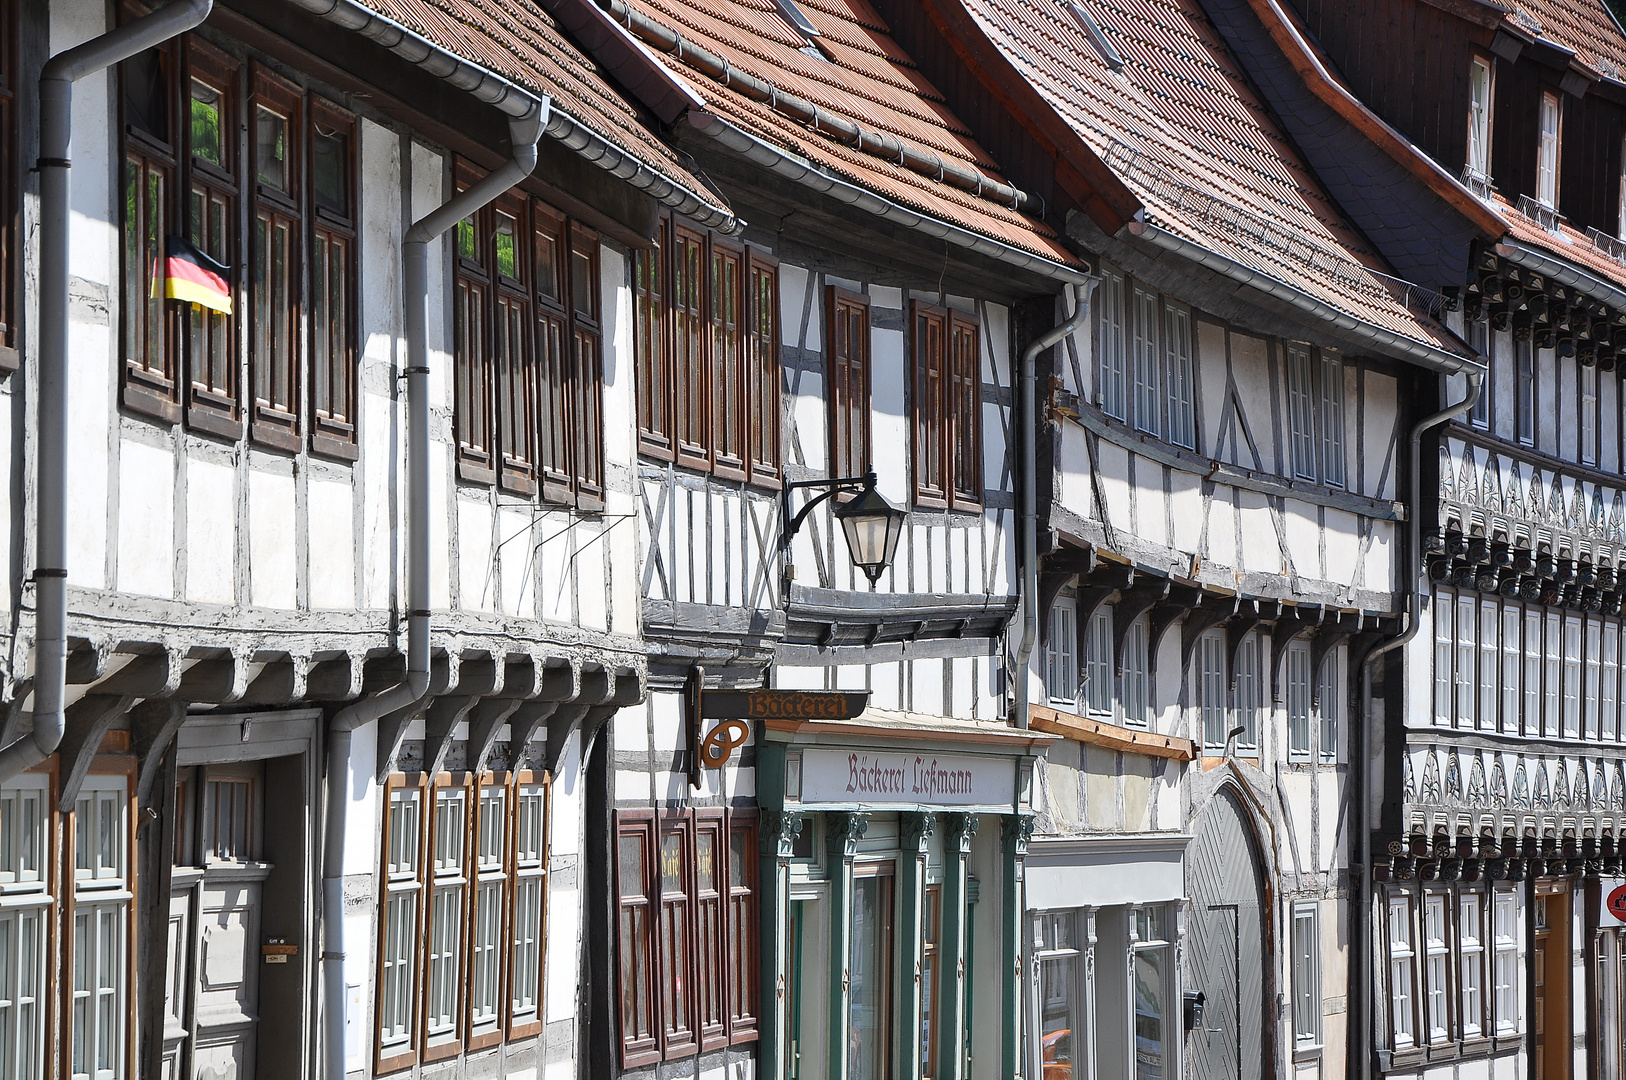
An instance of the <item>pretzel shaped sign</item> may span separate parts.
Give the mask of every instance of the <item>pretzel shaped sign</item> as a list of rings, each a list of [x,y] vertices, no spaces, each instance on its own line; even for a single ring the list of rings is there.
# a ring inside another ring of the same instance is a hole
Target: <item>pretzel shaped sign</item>
[[[749,723],[741,719],[726,719],[721,721],[703,739],[700,750],[700,758],[705,767],[720,768],[728,761],[734,750],[746,742],[750,735]]]

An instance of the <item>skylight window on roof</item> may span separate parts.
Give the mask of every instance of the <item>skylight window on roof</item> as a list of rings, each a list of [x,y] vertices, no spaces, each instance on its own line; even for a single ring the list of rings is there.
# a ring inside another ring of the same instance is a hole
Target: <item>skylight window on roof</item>
[[[1125,64],[1124,60],[1107,39],[1097,22],[1079,0],[1069,0],[1068,7],[1082,28],[1087,38],[1102,60],[1114,71],[1121,71]],[[783,3],[790,0],[779,0]]]

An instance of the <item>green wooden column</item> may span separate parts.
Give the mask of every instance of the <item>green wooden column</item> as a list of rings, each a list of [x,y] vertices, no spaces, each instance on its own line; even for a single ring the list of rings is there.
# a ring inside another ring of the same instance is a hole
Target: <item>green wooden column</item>
[[[977,828],[978,816],[971,813],[953,812],[942,815],[944,868],[942,891],[942,923],[940,947],[939,1004],[937,1012],[937,1038],[938,1074],[934,1080],[964,1080],[966,1069],[966,956],[968,911],[967,900],[970,844]]]
[[[850,997],[849,963],[851,954],[853,879],[853,861],[859,841],[867,830],[868,819],[866,814],[855,812],[833,812],[825,816],[829,860],[830,934],[830,1021],[829,1060],[827,1074],[830,1080],[848,1080],[848,1068]]]
[[[781,1080],[788,1075],[790,1037],[787,1005],[787,980],[793,976],[789,964],[788,920],[789,916],[789,868],[794,845],[805,824],[802,813],[764,810],[761,816],[759,836],[760,861],[759,894],[761,927],[759,1008],[763,1013],[759,1034],[758,1062],[759,1074],[765,1080]]]
[[[1002,983],[1002,1018],[1003,1076],[1019,1079],[1023,1075],[1025,1059],[1022,1050],[1022,1003],[1024,991],[1022,938],[1025,918],[1025,892],[1023,886],[1024,861],[1034,824],[1034,815],[1024,813],[1004,816],[1002,833],[1004,856],[1002,871],[1002,948],[1006,955]]]
[[[907,812],[899,815],[900,837],[899,908],[901,915],[897,936],[899,955],[893,1015],[901,1035],[896,1046],[897,1076],[918,1078],[923,1072],[920,1035],[922,1020],[922,977],[926,870],[929,842],[935,826],[934,814]]]

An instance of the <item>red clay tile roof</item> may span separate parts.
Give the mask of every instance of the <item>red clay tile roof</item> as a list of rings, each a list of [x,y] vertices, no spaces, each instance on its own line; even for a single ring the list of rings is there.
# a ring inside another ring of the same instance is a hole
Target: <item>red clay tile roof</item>
[[[725,59],[730,70],[748,74],[874,132],[879,132],[1005,183],[993,161],[894,40],[867,0],[800,0],[799,7],[820,33],[820,51],[782,17],[772,0],[629,0],[629,7],[692,44]],[[897,203],[1038,256],[1073,267],[1081,265],[1046,225],[1005,205],[846,144],[728,86],[685,61],[680,50],[663,56],[707,102],[708,110],[742,130]]]
[[[368,6],[445,50],[489,70],[534,93],[552,97],[552,108],[563,112],[600,137],[714,207],[724,210],[725,202],[686,167],[676,153],[651,131],[631,104],[621,96],[596,63],[561,32],[553,18],[525,0],[365,0]]]
[[[1530,247],[1537,248],[1558,259],[1570,262],[1621,289],[1626,289],[1626,265],[1598,247],[1589,236],[1560,221],[1556,235],[1523,214],[1501,194],[1495,193],[1490,203],[1507,224],[1509,237]]]
[[[1540,26],[1540,35],[1575,52],[1582,62],[1618,80],[1626,74],[1626,36],[1603,0],[1512,0],[1507,4],[1512,10],[1509,18],[1529,31],[1535,28],[1517,17],[1521,12]]]
[[[982,31],[1067,122],[1092,153],[1105,161],[1144,203],[1151,223],[1287,284],[1362,321],[1455,353],[1464,350],[1438,323],[1406,306],[1406,287],[1385,276],[1385,265],[1341,214],[1277,126],[1196,0],[1081,0],[1125,65],[1116,74],[1094,47],[1065,0],[961,0]]]

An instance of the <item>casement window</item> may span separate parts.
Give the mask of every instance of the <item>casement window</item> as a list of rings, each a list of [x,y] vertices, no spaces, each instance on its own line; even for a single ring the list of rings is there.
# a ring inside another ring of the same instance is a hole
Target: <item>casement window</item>
[[[1235,747],[1239,756],[1257,756],[1259,749],[1259,717],[1263,685],[1260,675],[1260,652],[1258,635],[1250,633],[1241,641],[1236,656],[1235,687],[1238,732]]]
[[[1293,904],[1291,935],[1294,1039],[1296,1049],[1319,1046],[1322,1040],[1322,1001],[1320,963],[1321,946],[1319,937],[1318,908],[1314,902]]]
[[[1120,420],[1128,420],[1127,369],[1128,345],[1125,303],[1125,278],[1117,272],[1103,268],[1096,304],[1099,313],[1097,402],[1106,414]]]
[[[1482,382],[1480,392],[1469,414],[1470,424],[1481,429],[1488,429],[1490,425],[1495,377],[1497,366],[1492,355],[1493,341],[1487,321],[1482,319],[1466,320],[1466,339],[1469,345],[1476,353],[1485,358],[1489,370]]]
[[[895,920],[893,898],[894,863],[857,864],[853,869],[851,928],[847,970],[850,979],[846,1018],[850,1037],[847,1075],[854,1080],[883,1080],[890,1075],[893,1034],[892,1011],[893,928]]]
[[[1519,916],[1516,894],[1511,890],[1497,889],[1492,894],[1492,938],[1493,1020],[1497,1036],[1515,1034],[1520,1030],[1520,985],[1522,978],[1519,943],[1520,939]]]
[[[1599,439],[1598,370],[1595,364],[1579,365],[1579,390],[1580,394],[1579,423],[1580,459],[1584,465],[1596,465],[1599,457]]]
[[[1081,1020],[1085,1008],[1082,976],[1083,962],[1073,911],[1040,914],[1034,918],[1032,951],[1037,972],[1037,1001],[1033,1012],[1036,1031],[1034,1041],[1042,1063],[1029,1075],[1041,1075],[1047,1071],[1059,1076],[1083,1076],[1085,1058],[1084,1029]]]
[[[1601,685],[1597,698],[1601,712],[1600,734],[1603,739],[1614,741],[1619,739],[1619,704],[1618,687],[1620,650],[1620,637],[1618,624],[1612,621],[1605,621],[1602,630],[1600,673]]]
[[[1440,892],[1428,892],[1423,895],[1424,993],[1424,1013],[1427,1041],[1431,1044],[1450,1040],[1452,1032],[1450,1007],[1451,1001],[1450,970],[1452,965],[1447,923],[1447,895]]]
[[[1090,715],[1111,719],[1114,708],[1113,613],[1111,607],[1102,604],[1092,614],[1087,627],[1083,669],[1085,681],[1083,693]]]
[[[1518,607],[1504,607],[1502,612],[1499,702],[1501,732],[1516,735],[1519,731],[1519,711],[1522,698],[1521,673],[1523,662],[1523,650],[1521,644],[1521,627],[1522,613]]]
[[[1204,748],[1210,753],[1224,753],[1228,731],[1228,703],[1230,687],[1227,679],[1225,638],[1222,631],[1207,631],[1200,640],[1199,693]]]
[[[77,799],[73,821],[74,840],[72,918],[73,965],[69,1012],[69,1073],[71,1080],[123,1080],[128,1076],[130,987],[127,966],[132,894],[130,869],[131,803],[126,776],[89,776]]]
[[[454,324],[456,360],[454,404],[459,476],[469,482],[492,483],[520,495],[539,494],[544,501],[594,512],[603,506],[602,356],[597,235],[578,222],[569,221],[542,202],[512,190],[458,224],[455,231]],[[479,172],[459,161],[458,184],[464,190],[480,180]]]
[[[727,477],[776,487],[780,474],[780,393],[777,263],[771,256],[668,216],[661,217],[655,247],[634,252],[634,337],[638,386],[639,452]]]
[[[1408,1048],[1416,1044],[1417,1021],[1416,1014],[1416,958],[1412,920],[1412,898],[1410,894],[1400,893],[1390,895],[1387,906],[1388,962],[1388,978],[1391,1048],[1397,1050]]]
[[[923,506],[977,509],[982,499],[981,441],[981,367],[978,322],[960,312],[918,303],[912,305],[912,341],[914,374],[915,500]]]
[[[509,788],[499,779],[489,776],[481,778],[475,798],[472,916],[469,945],[471,972],[468,987],[468,1037],[471,1050],[502,1040],[502,982],[510,889],[507,858],[510,818],[508,806]]]
[[[861,477],[871,470],[873,461],[871,437],[870,313],[868,297],[832,286],[828,288],[826,325],[829,375],[830,441],[830,468],[832,476]]]
[[[692,1056],[700,1051],[757,1038],[757,942],[754,819],[717,810],[688,810],[620,813],[617,820],[617,887],[622,1056],[625,1067]]]
[[[1158,294],[1135,285],[1131,291],[1133,309],[1132,356],[1134,391],[1134,424],[1140,430],[1155,436],[1163,435],[1161,422],[1162,402],[1161,358],[1159,344]]]
[[[1598,741],[1603,735],[1603,724],[1599,654],[1602,646],[1602,628],[1599,620],[1589,618],[1584,621],[1584,663],[1583,670],[1584,688],[1582,701],[1585,737],[1590,741]]]
[[[1476,664],[1477,654],[1477,603],[1472,594],[1461,593],[1457,595],[1455,620],[1457,639],[1455,670],[1454,721],[1458,726],[1472,727],[1475,721],[1477,700]]]
[[[544,974],[550,781],[548,775],[521,771],[516,776],[512,794],[513,810],[513,859],[509,875],[511,882],[512,923],[508,985],[508,1038],[515,1039],[535,1035],[543,1029],[542,992]]]
[[[1453,620],[1454,606],[1452,593],[1440,592],[1435,595],[1433,607],[1434,651],[1434,722],[1439,725],[1450,725],[1452,721],[1452,693],[1454,682],[1453,664],[1454,654]]]
[[[1312,676],[1310,647],[1305,643],[1296,641],[1289,644],[1287,652],[1286,676],[1287,682],[1286,691],[1289,761],[1309,761],[1311,753]]]
[[[1194,403],[1195,387],[1193,325],[1190,309],[1170,302],[1165,302],[1165,345],[1167,369],[1168,419],[1168,442],[1190,449],[1195,449],[1195,424]]]
[[[1537,413],[1537,386],[1535,378],[1535,349],[1532,341],[1515,339],[1516,410],[1516,438],[1525,445],[1533,445],[1535,440],[1535,420]]]
[[[1490,126],[1492,103],[1492,72],[1490,60],[1475,56],[1471,61],[1469,82],[1470,104],[1468,128],[1467,168],[1475,177],[1489,177]]]
[[[1475,1038],[1484,1034],[1484,994],[1486,953],[1482,915],[1482,894],[1464,892],[1458,896],[1457,928],[1459,941],[1458,988],[1462,1038]]]
[[[1546,207],[1557,208],[1557,196],[1561,129],[1561,101],[1558,94],[1550,91],[1543,91],[1539,107],[1539,139],[1537,151],[1536,197]]]
[[[1336,354],[1290,343],[1286,347],[1293,470],[1296,477],[1342,487],[1345,478],[1344,443],[1343,364]]]
[[[1562,645],[1562,618],[1557,612],[1548,612],[1545,617],[1544,660],[1543,733],[1551,738],[1559,735],[1562,700],[1561,685]]]
[[[0,788],[0,1074],[18,1078],[44,1075],[45,1027],[49,988],[46,976],[46,943],[53,899],[50,890],[50,858],[47,845],[49,818],[49,778],[40,774],[24,774]]]
[[[1476,719],[1479,729],[1495,731],[1497,724],[1497,689],[1496,680],[1498,645],[1499,609],[1495,601],[1481,600],[1478,609],[1478,638],[1476,643],[1477,685]]]
[[[375,1072],[389,1071],[414,1062],[419,1042],[418,1005],[421,912],[423,907],[424,792],[422,786],[405,786],[399,778],[391,777],[385,788],[386,806],[382,844],[385,853],[383,910],[380,922],[380,950],[377,999],[378,1040]]]
[[[456,1051],[461,1041],[460,1014],[462,1010],[464,927],[468,888],[467,844],[469,799],[467,786],[442,775],[433,789],[426,890],[427,894],[425,988],[425,1060]]]
[[[346,459],[356,458],[354,118],[255,64],[245,65],[190,36],[138,55],[121,66],[123,138],[123,262],[120,313],[125,407],[226,438],[238,438],[245,409],[254,441],[296,451],[308,434],[312,450]],[[223,267],[234,308],[230,314],[165,296],[164,274],[170,237],[187,241]],[[246,353],[248,385],[238,386]]]
[[[1344,648],[1340,646],[1331,650],[1323,657],[1318,676],[1316,696],[1319,719],[1317,758],[1321,764],[1334,764],[1340,760],[1340,723],[1345,692]]]
[[[1149,725],[1151,713],[1148,636],[1149,632],[1149,618],[1141,615],[1130,626],[1125,636],[1121,702],[1122,722],[1126,727],[1144,728]]]
[[[1167,1026],[1172,977],[1170,964],[1172,951],[1166,928],[1166,910],[1160,906],[1134,907],[1130,925],[1130,939],[1132,991],[1134,1013],[1135,1061],[1134,1080],[1161,1080],[1166,1074],[1164,1067],[1168,1035]]]
[[[1075,638],[1077,617],[1075,603],[1069,599],[1058,599],[1051,607],[1046,679],[1047,696],[1051,701],[1072,707],[1076,705],[1078,696],[1078,663]]]
[[[1577,738],[1581,735],[1582,689],[1582,665],[1581,656],[1582,626],[1578,618],[1567,618],[1564,623],[1563,638],[1563,735],[1568,738]]]
[[[929,885],[924,889],[922,920],[920,982],[921,1019],[920,1030],[920,1059],[922,1066],[922,1080],[931,1080],[938,1072],[937,1045],[940,980],[940,952],[942,929],[941,885]]]

